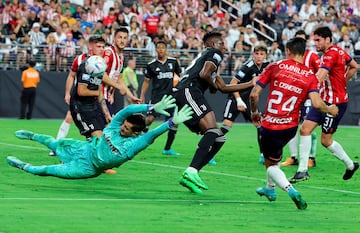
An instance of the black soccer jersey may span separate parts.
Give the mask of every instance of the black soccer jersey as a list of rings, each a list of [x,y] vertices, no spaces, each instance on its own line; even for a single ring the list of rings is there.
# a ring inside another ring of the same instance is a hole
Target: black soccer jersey
[[[270,62],[265,62],[259,67],[256,65],[253,59],[251,59],[246,62],[243,65],[236,73],[234,76],[235,78],[239,80],[240,83],[244,83],[250,81],[255,77],[259,75],[265,68],[269,63]],[[245,95],[249,95],[252,89],[252,87],[250,87],[246,89],[240,91],[241,96]]]
[[[189,65],[184,72],[180,78],[178,85],[175,87],[178,89],[182,89],[191,86],[198,86],[202,92],[204,92],[209,88],[210,84],[205,80],[201,78],[199,74],[203,67],[206,61],[210,61],[210,62],[214,63],[217,68],[216,70],[217,70],[223,58],[223,56],[220,50],[213,48],[207,48],[198,55]]]
[[[99,96],[79,96],[77,92],[77,89],[78,85],[87,85],[88,90],[99,90],[99,88],[102,82],[102,76],[94,77],[86,73],[85,68],[85,64],[86,60],[90,57],[87,57],[87,58],[83,60],[81,64],[79,66],[76,75],[76,79],[73,87],[71,91],[71,98],[70,100],[71,104],[76,105],[79,110],[84,110],[88,111],[90,110],[94,110],[97,108],[96,105],[98,97]]]
[[[166,61],[162,62],[156,59],[153,60],[147,64],[144,70],[144,74],[145,78],[150,79],[152,83],[152,87],[151,100],[156,101],[161,99],[163,95],[172,93],[173,83],[173,77],[175,72],[179,77],[181,72],[181,68],[175,57],[167,57]]]

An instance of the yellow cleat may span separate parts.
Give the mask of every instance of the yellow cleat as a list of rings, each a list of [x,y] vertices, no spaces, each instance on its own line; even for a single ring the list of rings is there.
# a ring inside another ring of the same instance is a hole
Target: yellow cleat
[[[282,161],[281,166],[287,166],[298,165],[298,161],[297,159],[293,157],[291,157],[287,158],[283,163]]]

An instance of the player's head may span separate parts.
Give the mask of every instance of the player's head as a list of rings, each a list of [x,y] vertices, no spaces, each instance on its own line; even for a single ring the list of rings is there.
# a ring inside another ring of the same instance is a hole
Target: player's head
[[[161,59],[165,57],[167,52],[167,45],[165,41],[161,40],[160,39],[157,43],[156,41],[156,51],[159,59]]]
[[[127,46],[128,42],[128,36],[129,32],[127,28],[125,27],[119,27],[119,28],[115,30],[114,37],[114,45],[117,49],[122,50]]]
[[[295,37],[299,37],[304,39],[307,40],[308,40],[309,37],[304,30],[301,29],[299,30],[295,33]]]
[[[258,45],[254,47],[253,52],[253,59],[256,65],[262,65],[262,64],[265,60],[267,56],[267,51],[268,53],[267,47],[264,45]]]
[[[285,47],[286,49],[286,55],[290,57],[299,56],[304,56],[305,51],[306,47],[306,40],[302,38],[298,37],[294,37],[287,42]]]
[[[328,27],[320,27],[314,30],[316,31],[313,32],[314,38],[315,48],[316,46],[317,51],[321,51],[323,52],[329,48],[332,44],[332,32],[330,28]]]
[[[105,43],[106,43],[104,38],[103,37],[98,35],[93,35],[95,36],[91,36],[88,40],[88,44],[89,54],[91,55],[95,55],[102,56],[104,51]]]
[[[222,38],[222,34],[220,32],[216,31],[213,31],[206,33],[203,38],[203,42],[205,46],[206,47],[210,47],[218,49],[223,52],[225,51],[225,46],[224,42]]]
[[[120,135],[126,137],[130,137],[138,135],[145,129],[146,125],[145,117],[144,115],[139,113],[135,113],[127,117],[121,126],[120,133]]]

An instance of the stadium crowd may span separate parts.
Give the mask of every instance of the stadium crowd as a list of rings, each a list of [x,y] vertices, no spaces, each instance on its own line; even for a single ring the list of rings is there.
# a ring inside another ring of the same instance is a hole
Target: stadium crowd
[[[250,54],[254,45],[265,44],[269,49],[269,60],[274,61],[283,57],[283,47],[289,38],[292,38],[297,30],[303,28],[309,36],[314,28],[319,25],[329,26],[333,32],[335,42],[352,56],[360,54],[360,0],[295,0],[276,0],[272,1],[258,0],[222,1],[227,3],[226,8],[218,1],[194,0],[146,0],[140,1],[124,0],[3,0],[0,7],[1,32],[0,53],[3,68],[8,68],[9,61],[14,61],[17,70],[30,56],[45,61],[44,70],[67,71],[74,57],[82,52],[86,51],[85,41],[92,35],[102,35],[108,44],[112,43],[114,30],[120,26],[125,26],[130,30],[128,48],[148,51],[150,57],[155,57],[155,48],[154,43],[160,39],[168,43],[170,55],[178,58],[180,63],[189,63],[196,53],[187,52],[201,50],[202,46],[201,40],[205,32],[217,29],[222,33],[225,40],[228,54],[232,54],[231,59],[233,65],[230,69],[236,69],[240,67],[246,56]],[[272,42],[253,30],[257,29],[265,34],[270,33],[261,25],[253,22],[254,17],[273,28],[277,33],[276,40]],[[313,46],[313,42],[310,37],[309,46]]]

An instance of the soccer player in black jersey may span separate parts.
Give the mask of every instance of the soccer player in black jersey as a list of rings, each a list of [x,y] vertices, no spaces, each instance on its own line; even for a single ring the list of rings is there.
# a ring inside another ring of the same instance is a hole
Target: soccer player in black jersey
[[[221,148],[225,141],[225,137],[217,125],[214,113],[204,96],[204,92],[208,89],[213,93],[219,90],[224,93],[228,93],[237,91],[254,86],[252,81],[240,84],[225,84],[224,80],[217,74],[218,68],[223,58],[223,54],[225,50],[224,42],[219,32],[214,31],[205,34],[203,41],[205,48],[189,65],[182,74],[177,85],[174,90],[174,97],[179,108],[187,104],[192,108],[194,113],[192,119],[185,122],[186,126],[195,133],[203,135],[198,145],[192,160],[189,166],[184,172],[181,177],[179,183],[194,193],[202,193],[202,189],[207,190],[208,186],[202,181],[198,173],[215,155]]]
[[[229,131],[240,112],[242,113],[245,120],[251,123],[251,115],[249,102],[249,98],[252,88],[247,88],[240,91],[229,94],[224,110],[221,131],[225,134]],[[247,61],[243,65],[236,73],[230,82],[230,84],[244,83],[249,81],[260,74],[269,63],[266,61],[267,53],[267,47],[263,45],[256,45],[252,53],[252,58]],[[258,130],[258,141],[261,155],[259,161],[262,165],[264,160],[260,146],[259,135],[259,127]]]
[[[145,100],[145,95],[151,83],[152,88],[151,93],[151,98],[150,103],[156,103],[161,100],[164,95],[171,95],[174,82],[174,75],[179,76],[181,72],[181,68],[179,64],[175,58],[167,56],[167,45],[165,41],[157,41],[156,46],[157,58],[149,62],[146,66],[144,70],[144,81],[142,85],[140,98],[144,104]],[[171,128],[168,132],[167,140],[164,149],[162,153],[166,155],[172,155],[176,156],[181,155],[170,148],[173,142],[177,131],[177,126]],[[150,111],[146,118],[146,123],[148,127],[155,119],[161,115],[154,111]],[[169,109],[169,113],[172,114],[173,109]]]

